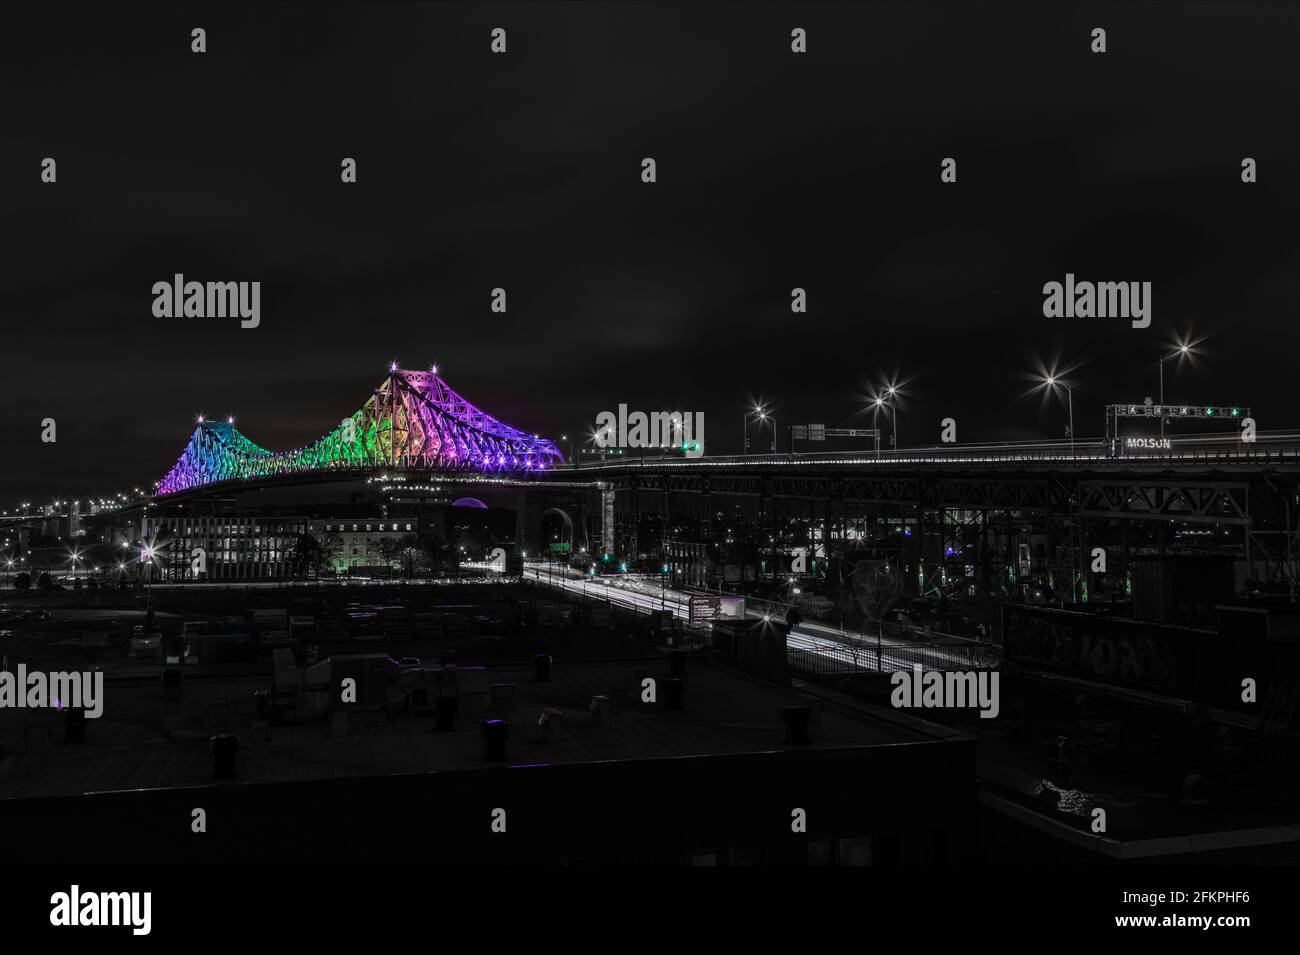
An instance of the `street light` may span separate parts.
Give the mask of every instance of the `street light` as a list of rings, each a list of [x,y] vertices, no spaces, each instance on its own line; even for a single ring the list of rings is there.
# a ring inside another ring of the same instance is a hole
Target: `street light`
[[[1046,394],[1056,395],[1058,386],[1064,388],[1067,394],[1067,402],[1069,421],[1068,429],[1070,438],[1071,457],[1075,456],[1075,431],[1073,419],[1072,392],[1072,385],[1065,380],[1062,373],[1054,368],[1050,370],[1045,369],[1033,377],[1039,383],[1032,391],[1042,390],[1046,393],[1044,399],[1046,403]]]
[[[770,418],[765,407],[760,403],[756,403],[751,411],[744,416],[743,423],[743,436],[744,440],[743,447],[744,454],[748,454],[749,450],[748,425],[751,413],[761,421],[765,422]],[[776,421],[775,417],[771,416],[773,431],[772,451],[775,452],[777,442]]]
[[[1071,450],[1071,456],[1073,457],[1075,453],[1075,437],[1072,406],[1072,386],[1062,381],[1058,382],[1066,389],[1067,397],[1069,420],[1069,427]],[[1050,375],[1045,380],[1045,384],[1050,388],[1054,389],[1059,380]]]
[[[872,411],[873,425],[878,425],[880,410],[889,410],[888,419],[891,426],[891,444],[895,450],[901,449],[898,418],[900,400],[905,396],[905,389],[911,379],[903,380],[896,373],[878,384],[868,383],[866,394],[862,396],[867,402],[867,408]],[[876,426],[877,451],[879,454],[879,428]]]
[[[1075,457],[1075,440],[1072,403],[1072,385],[1065,380],[1063,375],[1072,371],[1076,366],[1060,371],[1054,365],[1050,370],[1040,363],[1039,373],[1029,376],[1040,383],[1029,391],[1044,390],[1044,404],[1048,403],[1048,395],[1055,395],[1058,385],[1066,390],[1069,416],[1069,428],[1071,457]],[[1073,603],[1078,601],[1078,585],[1082,575],[1082,538],[1078,537],[1072,550],[1074,555],[1071,589]]]
[[[146,638],[152,633],[153,615],[151,600],[152,576],[153,561],[157,551],[154,544],[142,542],[141,555],[140,559],[142,563],[146,563]]]
[[[1160,357],[1158,362],[1159,376],[1159,403],[1161,407],[1160,418],[1160,432],[1162,439],[1164,436],[1165,416],[1163,408],[1164,400],[1163,365],[1169,358],[1176,358],[1180,361],[1192,355],[1195,342],[1181,342],[1177,347]]]
[[[883,394],[877,394],[873,400],[873,407],[878,410],[884,408],[890,410],[891,422],[891,442],[895,450],[899,450],[897,415],[897,389],[893,386],[888,386]]]

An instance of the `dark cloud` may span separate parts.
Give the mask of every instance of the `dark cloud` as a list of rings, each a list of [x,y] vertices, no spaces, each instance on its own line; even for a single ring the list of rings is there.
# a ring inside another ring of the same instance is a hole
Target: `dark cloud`
[[[746,398],[764,394],[786,421],[858,422],[867,381],[895,371],[912,380],[902,434],[920,441],[955,413],[966,439],[1058,434],[1065,421],[1021,394],[1036,355],[1079,363],[1075,413],[1082,434],[1101,430],[1101,405],[1154,393],[1157,346],[1176,333],[1214,334],[1199,371],[1170,372],[1171,398],[1252,404],[1264,428],[1294,425],[1289,389],[1297,298],[1295,70],[1296,11],[1279,5],[1158,4],[1046,10],[933,5],[615,4],[272,6],[9,6],[0,12],[0,81],[6,91],[0,165],[5,333],[2,497],[109,492],[160,477],[181,450],[197,412],[238,414],[241,427],[266,447],[302,445],[361,402],[393,358],[416,367],[439,361],[453,386],[497,416],[548,435],[575,431],[618,403],[705,411],[710,447],[729,451]],[[1154,281],[1153,326],[1043,319],[1041,285],[1071,271],[1084,278]],[[263,325],[154,319],[150,286],[178,271],[196,279],[262,281]],[[509,55],[488,55],[488,30],[509,29]],[[788,53],[789,28],[809,29],[810,54]],[[941,157],[959,159],[958,185],[937,182]],[[1089,29],[1108,28],[1110,53],[1088,53]],[[338,183],[341,157],[359,159],[359,184]],[[791,287],[808,288],[810,314],[790,314]],[[210,53],[188,53],[190,28],[207,28]],[[38,183],[38,162],[58,158],[59,184]],[[1260,183],[1240,184],[1239,161],[1260,160]],[[508,289],[508,315],[488,313],[488,292]],[[58,444],[40,444],[40,418],[59,420]],[[658,159],[659,183],[640,184],[639,161]]]

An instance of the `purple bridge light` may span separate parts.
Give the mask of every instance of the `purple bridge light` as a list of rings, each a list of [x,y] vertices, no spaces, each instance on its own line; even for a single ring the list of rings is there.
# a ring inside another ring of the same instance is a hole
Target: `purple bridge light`
[[[237,430],[232,422],[200,420],[178,462],[156,486],[159,496],[191,490],[213,484],[304,473],[381,468],[431,469],[506,474],[543,470],[564,460],[555,443],[518,430],[479,410],[447,386],[438,373],[394,368],[363,406],[332,431],[306,447],[276,453],[258,446]]]

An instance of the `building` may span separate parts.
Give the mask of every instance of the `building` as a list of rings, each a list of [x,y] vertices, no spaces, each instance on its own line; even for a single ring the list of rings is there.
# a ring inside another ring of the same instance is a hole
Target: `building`
[[[143,540],[155,546],[155,564],[161,581],[205,580],[220,581],[282,579],[293,575],[291,556],[296,540],[309,529],[307,518],[288,516],[214,515],[146,517],[142,519]]]
[[[275,748],[240,747],[239,786],[213,784],[213,756],[206,740],[159,739],[143,726],[119,759],[100,761],[92,781],[34,765],[5,809],[12,821],[6,850],[28,859],[45,852],[79,864],[130,857],[144,863],[239,864],[320,863],[338,859],[337,843],[326,835],[342,826],[352,833],[357,857],[377,865],[424,860],[444,867],[507,864],[802,865],[949,865],[970,862],[976,841],[975,737],[811,687],[800,691],[693,658],[674,677],[662,655],[612,664],[557,661],[540,682],[534,665],[406,667],[379,651],[332,656],[299,673],[288,659],[282,680],[302,683],[293,717],[275,725]],[[223,826],[220,839],[183,841],[167,834],[199,801]],[[337,706],[311,687],[320,674],[338,676],[339,669],[363,675],[355,708]],[[438,807],[420,817],[418,838],[392,838],[393,807]],[[249,671],[238,687],[250,700],[269,676]],[[660,697],[644,703],[640,679],[658,680]],[[65,817],[75,790],[77,827],[46,823]],[[456,699],[453,717],[440,724],[438,700]],[[181,712],[201,713],[202,699],[187,693]]]
[[[708,589],[714,581],[715,572],[708,553],[709,546],[706,541],[694,540],[674,540],[667,541],[665,546],[666,556],[673,587]]]
[[[398,518],[369,516],[365,517],[315,519],[310,522],[310,532],[321,542],[334,542],[327,546],[325,572],[358,574],[386,572],[391,568],[395,549],[404,542],[408,544],[420,531],[420,520],[409,516]]]

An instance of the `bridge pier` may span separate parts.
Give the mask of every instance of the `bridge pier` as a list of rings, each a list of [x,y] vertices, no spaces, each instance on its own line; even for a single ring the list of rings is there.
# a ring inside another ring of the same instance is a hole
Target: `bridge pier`
[[[612,509],[614,490],[605,490],[599,498],[591,489],[551,488],[539,484],[515,488],[507,504],[514,512],[514,545],[521,551],[533,555],[547,552],[550,543],[547,519],[558,515],[563,522],[559,540],[570,544],[570,554],[586,549],[590,551],[595,543],[594,534],[612,535],[612,521],[603,520],[603,515],[595,512],[605,510],[606,498]]]
[[[529,497],[525,489],[520,488],[515,495],[515,546],[523,553],[531,552],[536,553],[541,550],[541,506]]]

